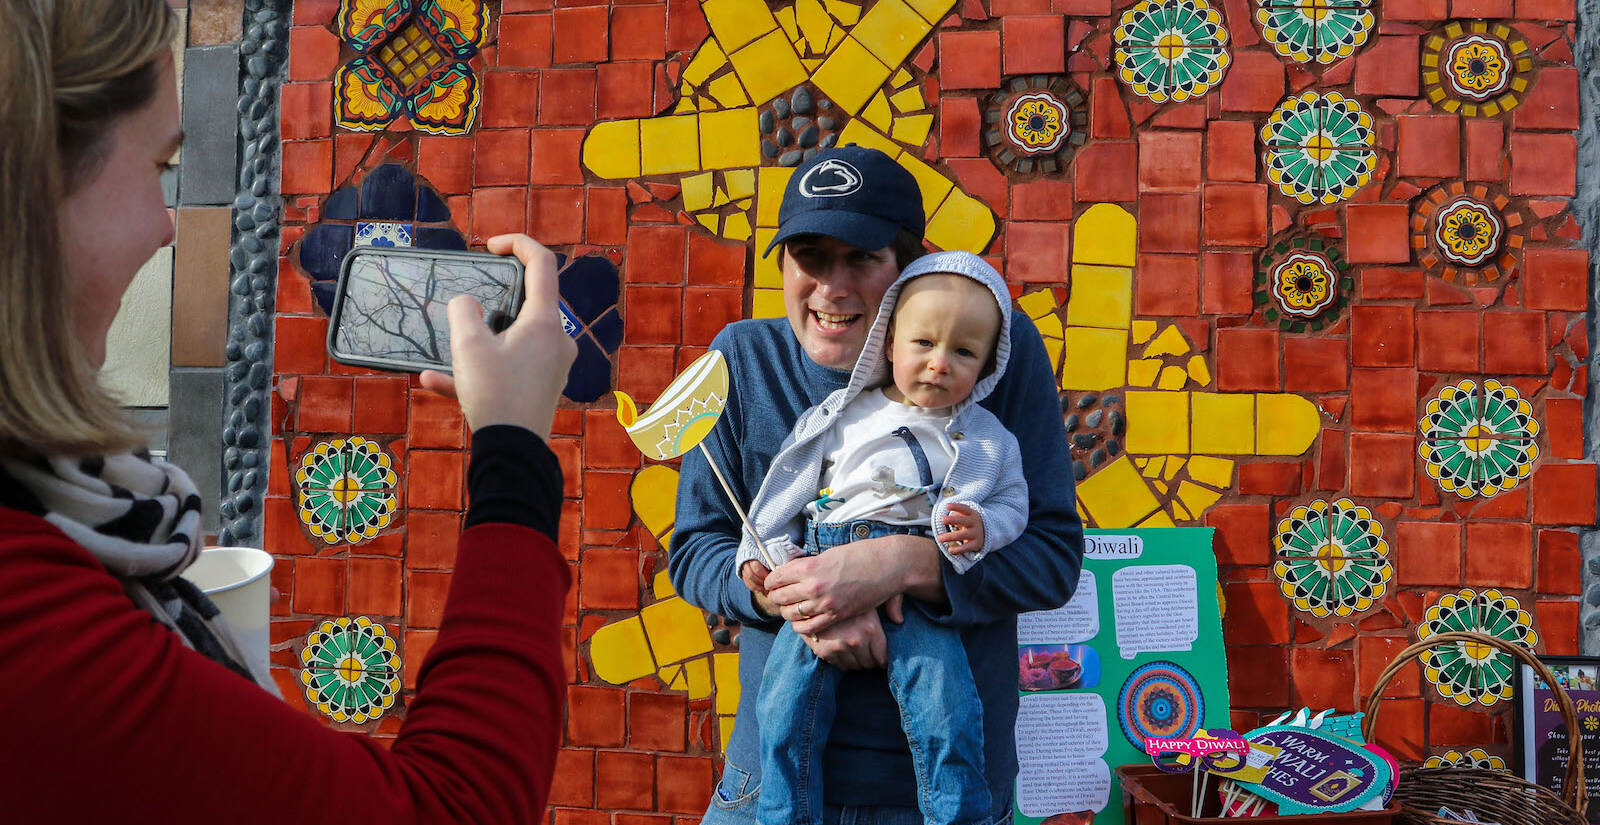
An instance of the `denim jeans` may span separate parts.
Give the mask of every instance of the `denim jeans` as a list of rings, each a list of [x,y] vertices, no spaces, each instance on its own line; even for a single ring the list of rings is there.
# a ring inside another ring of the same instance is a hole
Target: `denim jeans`
[[[888,644],[888,683],[900,712],[916,772],[918,805],[922,822],[937,825],[977,825],[988,820],[992,803],[983,768],[982,708],[958,631],[933,623],[917,605],[906,600],[903,624],[883,622]],[[758,706],[762,735],[761,791],[756,815],[760,825],[829,825],[821,787],[822,759],[836,711],[835,692],[842,671],[816,657],[790,624],[777,631],[759,691]],[[926,532],[869,521],[834,524],[808,524],[805,549],[813,555],[837,544],[894,534]]]

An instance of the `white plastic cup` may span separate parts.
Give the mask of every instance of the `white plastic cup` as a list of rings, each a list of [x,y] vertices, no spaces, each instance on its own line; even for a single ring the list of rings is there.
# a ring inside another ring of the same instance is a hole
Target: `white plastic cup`
[[[269,641],[270,575],[274,560],[271,555],[259,549],[247,547],[208,547],[203,549],[193,564],[184,571],[183,576],[205,593],[219,609],[222,616],[234,630],[243,654],[265,672],[269,663]]]

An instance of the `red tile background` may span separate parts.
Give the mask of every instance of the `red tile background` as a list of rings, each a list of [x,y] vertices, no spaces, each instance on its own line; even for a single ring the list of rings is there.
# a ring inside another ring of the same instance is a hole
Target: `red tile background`
[[[1389,0],[1381,28],[1353,57],[1313,70],[1287,64],[1262,43],[1245,2],[1217,2],[1230,27],[1233,62],[1220,86],[1191,104],[1154,106],[1125,88],[1108,62],[1110,31],[1128,2],[1103,0],[996,0],[964,3],[912,54],[937,122],[918,154],[996,212],[999,230],[987,252],[1020,292],[1069,282],[1072,220],[1092,203],[1117,202],[1139,218],[1135,316],[1177,320],[1210,365],[1218,392],[1296,392],[1318,404],[1323,432],[1304,456],[1243,461],[1228,494],[1200,520],[1216,530],[1235,723],[1252,725],[1290,705],[1359,709],[1380,670],[1413,636],[1427,606],[1449,591],[1498,587],[1531,612],[1546,653],[1576,650],[1580,558],[1573,526],[1595,522],[1595,466],[1582,462],[1588,261],[1572,217],[1578,115],[1571,0],[1420,0]],[[387,160],[399,160],[448,199],[456,226],[474,245],[496,232],[528,231],[564,253],[608,253],[621,267],[625,337],[616,359],[616,386],[646,403],[727,323],[748,313],[747,249],[713,238],[677,213],[675,177],[652,178],[649,186],[597,179],[580,164],[582,140],[594,122],[671,110],[673,81],[709,31],[697,2],[554,5],[546,0],[499,0],[489,46],[473,65],[485,84],[479,122],[468,136],[436,138],[399,126],[375,138],[332,125],[332,73],[353,55],[332,32],[333,3],[297,4],[282,111],[285,224],[274,347],[274,461],[265,509],[267,546],[280,560],[273,582],[288,596],[274,608],[277,674],[294,700],[293,658],[315,619],[356,612],[379,619],[401,643],[408,691],[438,625],[463,509],[464,425],[457,409],[403,377],[329,365],[323,347],[327,326],[296,268],[298,240],[316,220],[322,197]],[[571,680],[566,730],[552,795],[554,825],[690,825],[706,806],[715,772],[717,744],[709,700],[691,700],[652,677],[612,686],[589,675],[588,637],[655,600],[648,586],[665,557],[630,509],[627,490],[641,462],[605,402],[562,411],[552,444],[566,475],[562,548],[575,568],[564,634]],[[1273,528],[1287,507],[1345,496],[1371,508],[1383,527],[1396,577],[1375,609],[1342,624],[1312,621],[1285,602],[1271,573]],[[1533,477],[1488,502],[1441,492],[1416,455],[1421,406],[1448,383],[1492,378],[1517,386],[1543,427]],[[1340,91],[1373,116],[1381,144],[1375,179],[1344,204],[1300,206],[1268,183],[1261,162],[1258,128],[1285,96],[1309,89]],[[317,438],[370,437],[395,456],[403,478],[400,516],[377,540],[328,546],[304,533],[294,510],[288,472]],[[1449,16],[1510,18],[1535,45],[1533,84],[1517,111],[1492,118],[1464,117],[1428,103],[1419,76],[1422,40]],[[1450,284],[1428,269],[1412,245],[1410,217],[1426,189],[1456,180],[1487,184],[1533,216],[1513,264],[1494,282]],[[1087,139],[1059,175],[1004,173],[987,156],[982,134],[986,98],[1014,75],[1065,73],[1088,95]],[[1346,255],[1354,283],[1335,322],[1317,331],[1290,332],[1265,319],[1254,282],[1260,252],[1286,231],[1314,232]],[[1403,759],[1472,744],[1508,755],[1506,715],[1454,708],[1410,667],[1387,692],[1381,740]]]

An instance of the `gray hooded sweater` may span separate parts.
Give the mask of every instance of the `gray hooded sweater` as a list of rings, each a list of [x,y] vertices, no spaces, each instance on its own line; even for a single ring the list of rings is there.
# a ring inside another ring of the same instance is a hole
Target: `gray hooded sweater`
[[[940,547],[957,572],[964,573],[986,555],[1013,542],[1025,529],[1028,516],[1028,494],[1018,442],[992,413],[978,405],[994,388],[1004,374],[1010,353],[1011,299],[1003,279],[991,266],[972,253],[952,251],[931,254],[915,260],[885,292],[877,315],[847,385],[801,415],[772,462],[748,514],[753,527],[765,540],[785,535],[798,544],[804,525],[804,507],[817,496],[821,480],[826,434],[842,410],[863,391],[890,383],[891,367],[884,350],[891,319],[904,284],[919,276],[938,273],[962,275],[978,282],[990,290],[1001,312],[1001,326],[997,337],[993,371],[980,379],[967,399],[953,406],[945,432],[956,452],[931,517],[930,530],[935,537],[948,530],[942,523],[952,503],[966,505],[982,519],[985,545],[975,552],[953,554],[941,542]],[[749,533],[742,535],[737,565],[764,557]]]

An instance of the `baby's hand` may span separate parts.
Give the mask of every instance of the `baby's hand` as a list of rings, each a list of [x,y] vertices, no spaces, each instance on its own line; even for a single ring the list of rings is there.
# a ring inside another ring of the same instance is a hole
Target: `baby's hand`
[[[939,535],[938,539],[950,553],[961,554],[979,551],[984,545],[984,529],[982,520],[975,512],[965,505],[959,504],[950,504],[950,512],[942,519],[945,527],[955,528]]]
[[[764,583],[770,571],[762,562],[753,559],[746,562],[741,566],[740,573],[741,579],[754,594],[765,596],[767,592]]]

